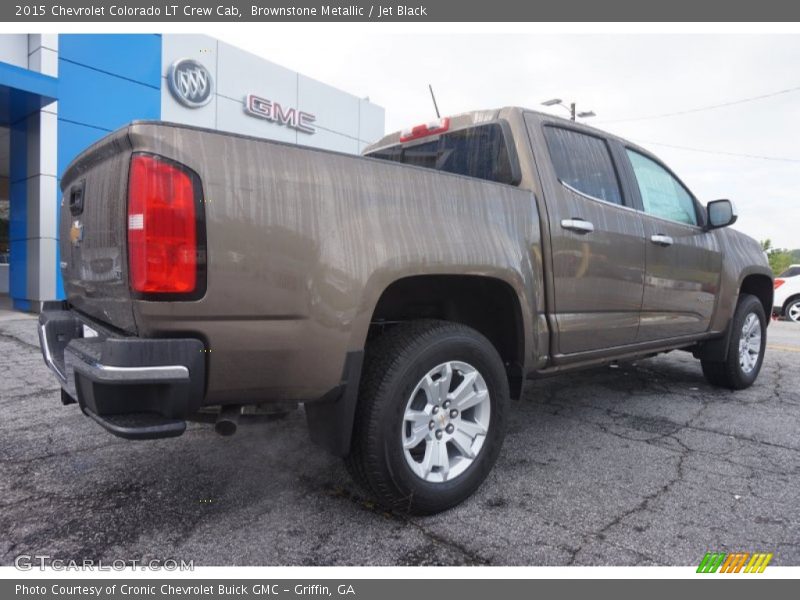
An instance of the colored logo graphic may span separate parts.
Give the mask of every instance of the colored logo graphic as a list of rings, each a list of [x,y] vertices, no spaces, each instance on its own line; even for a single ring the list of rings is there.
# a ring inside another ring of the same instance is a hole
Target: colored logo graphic
[[[737,573],[741,572],[746,573],[763,573],[773,556],[773,553],[752,553],[741,552],[732,554],[720,553],[706,553],[697,569],[696,573]]]

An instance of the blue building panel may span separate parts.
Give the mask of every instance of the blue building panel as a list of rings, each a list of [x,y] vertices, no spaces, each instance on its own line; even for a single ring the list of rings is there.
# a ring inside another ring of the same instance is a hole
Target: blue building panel
[[[82,151],[108,133],[136,119],[159,119],[161,111],[161,37],[157,35],[107,35],[61,34],[59,41],[58,171],[59,181],[70,162]],[[56,286],[58,298],[65,298],[62,278],[58,269]]]
[[[59,76],[62,82],[59,98],[59,119],[110,131],[126,124],[135,119],[157,119],[160,114],[161,93],[159,89],[64,60],[59,61]]]
[[[10,240],[9,245],[10,254],[9,275],[9,295],[13,299],[15,307],[21,310],[28,310],[24,307],[17,307],[17,301],[27,299],[27,239]]]
[[[27,273],[28,269],[27,242],[27,223],[28,215],[27,200],[28,166],[27,162],[28,152],[28,118],[22,118],[11,125],[9,131],[10,154],[9,161],[9,197],[10,211],[9,234],[10,263],[9,268],[9,293],[16,305],[17,299],[23,300],[28,297]],[[26,309],[23,305],[19,305],[19,309]]]
[[[60,248],[58,244],[56,244],[56,259],[57,263],[56,276],[56,299],[62,300],[66,298],[66,296],[64,288],[63,279],[60,273],[60,265],[61,261],[60,252]]]
[[[54,100],[58,99],[57,174],[59,179],[70,162],[87,147],[111,131],[138,119],[159,119],[161,112],[161,70],[162,40],[160,35],[113,34],[107,35],[65,34],[59,36],[59,78],[50,77],[31,70],[0,62],[0,123],[10,126],[10,199],[11,209],[10,236],[10,294],[17,309],[28,310],[33,307],[28,288],[29,277],[40,266],[28,263],[35,257],[27,256],[30,244],[28,226],[28,177],[37,166],[27,164],[28,153],[26,147],[29,134],[27,116],[33,114]],[[56,295],[64,299],[63,283],[57,268]],[[50,207],[53,199],[42,199]]]
[[[57,96],[57,86],[58,82],[56,78],[45,75],[16,66],[0,62],[0,124],[6,125],[11,124],[35,112],[54,101]]]
[[[10,213],[9,228],[9,241],[23,240],[27,239],[27,181],[23,180],[12,182],[9,186],[9,200],[11,209]]]
[[[89,146],[109,133],[109,129],[103,129],[63,120],[59,118],[58,127],[58,144],[57,167],[59,179],[66,169],[71,161],[81,152]]]
[[[59,39],[59,56],[61,60],[78,64],[153,87],[160,88],[161,70],[161,36],[153,34],[148,35],[136,34],[60,34]],[[64,77],[60,74],[62,81]]]

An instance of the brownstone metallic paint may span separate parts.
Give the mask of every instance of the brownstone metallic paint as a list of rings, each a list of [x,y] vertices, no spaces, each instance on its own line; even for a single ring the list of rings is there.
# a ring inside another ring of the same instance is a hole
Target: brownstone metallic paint
[[[540,265],[533,264],[530,249],[540,244],[533,198],[529,191],[428,170],[394,165],[381,161],[181,127],[141,123],[115,135],[128,139],[129,151],[151,152],[171,158],[202,174],[206,206],[208,257],[207,294],[196,302],[149,302],[127,298],[115,282],[113,297],[84,297],[80,281],[90,264],[73,264],[65,285],[71,302],[96,318],[118,323],[141,337],[198,333],[210,347],[207,402],[243,402],[271,399],[313,400],[340,383],[346,351],[363,348],[371,315],[383,289],[404,276],[445,273],[494,277],[508,283],[525,302],[521,310],[526,332],[533,332],[532,307],[541,302]],[[120,252],[125,233],[124,195],[118,195],[122,187],[110,183],[98,186],[117,207],[106,226],[108,232],[93,242],[104,250]],[[79,175],[81,158],[65,176],[65,188]],[[87,206],[100,202],[87,184]],[[132,312],[135,329],[128,320],[113,321],[113,316],[128,314]],[[533,335],[527,334],[525,346],[533,357]],[[119,180],[122,170],[118,164],[109,179]],[[90,168],[86,177],[103,177]]]
[[[393,163],[173,124],[140,121],[108,136],[80,155],[63,176],[62,191],[85,177],[87,194],[83,218],[87,233],[83,246],[71,246],[65,233],[71,222],[68,207],[62,207],[61,246],[67,296],[75,308],[128,333],[143,336],[197,335],[209,347],[206,404],[318,399],[341,382],[346,353],[363,349],[373,311],[383,291],[393,282],[408,276],[450,274],[496,278],[508,284],[519,298],[524,326],[525,373],[545,372],[690,344],[723,332],[732,314],[741,280],[749,273],[770,274],[757,242],[729,229],[703,233],[724,257],[714,313],[707,315],[704,331],[690,335],[614,346],[614,327],[605,327],[605,345],[569,355],[559,351],[558,326],[570,319],[558,313],[553,281],[568,282],[570,272],[560,269],[558,255],[564,247],[563,233],[552,225],[565,197],[547,161],[537,121],[550,118],[511,108],[456,116],[451,121],[453,129],[499,118],[509,121],[522,173],[519,188]],[[190,302],[152,302],[132,298],[127,286],[126,227],[127,162],[132,151],[152,152],[180,162],[202,176],[207,224],[208,288],[204,298]],[[629,216],[615,220],[602,204],[596,217],[624,232]],[[666,278],[648,284],[668,290],[675,283]],[[389,135],[372,148],[397,142]],[[629,233],[644,234],[639,223]],[[619,269],[603,257],[607,268]],[[603,324],[602,310],[594,322]],[[637,311],[635,303],[622,312]]]

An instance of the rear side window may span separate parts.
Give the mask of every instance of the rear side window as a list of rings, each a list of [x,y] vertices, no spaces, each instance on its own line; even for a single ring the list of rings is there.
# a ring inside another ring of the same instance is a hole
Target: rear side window
[[[558,127],[544,127],[545,138],[557,177],[562,183],[579,192],[593,198],[616,204],[622,204],[622,197],[616,172],[606,142],[600,138]]]
[[[627,149],[627,153],[633,169],[640,193],[645,213],[671,220],[692,225],[697,225],[697,212],[693,198],[680,182],[663,167],[651,159],[635,151]]]
[[[442,135],[437,139],[409,146],[396,145],[369,153],[370,157],[423,167],[512,185],[516,183],[505,136],[502,128],[498,123],[493,123],[450,132]]]

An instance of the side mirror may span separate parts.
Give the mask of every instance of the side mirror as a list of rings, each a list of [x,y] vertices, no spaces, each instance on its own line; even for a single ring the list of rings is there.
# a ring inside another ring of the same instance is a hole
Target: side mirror
[[[707,229],[716,229],[732,225],[737,221],[738,217],[736,210],[732,202],[726,199],[710,201],[707,205]]]

